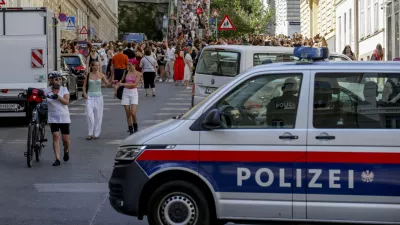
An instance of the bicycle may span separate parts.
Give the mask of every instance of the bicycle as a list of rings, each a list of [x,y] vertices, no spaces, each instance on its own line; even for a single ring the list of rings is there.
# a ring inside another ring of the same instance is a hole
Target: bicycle
[[[39,163],[42,150],[45,146],[43,143],[47,142],[47,139],[45,137],[45,126],[47,123],[47,103],[46,98],[50,98],[52,96],[45,96],[43,90],[29,88],[27,93],[21,93],[22,97],[27,97],[29,103],[33,104],[33,108],[28,128],[27,151],[23,154],[27,159],[27,164],[29,168],[32,166],[32,162],[35,154],[35,159]]]

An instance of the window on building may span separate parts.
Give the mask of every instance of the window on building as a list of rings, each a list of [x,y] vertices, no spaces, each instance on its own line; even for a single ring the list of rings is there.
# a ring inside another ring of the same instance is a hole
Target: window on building
[[[400,35],[399,31],[400,33],[399,26],[400,26],[399,21],[400,17],[399,19],[399,13],[398,10],[395,14],[395,57],[399,57],[400,55],[399,50],[400,52],[400,47],[399,45],[400,39]]]
[[[344,45],[348,44],[347,43],[347,22],[346,13],[344,13],[343,29],[344,33]]]
[[[338,33],[339,36],[338,41],[338,48],[341,49],[342,49],[342,35],[341,33],[342,29],[341,22],[341,18],[339,15],[338,20],[338,30],[339,28]]]
[[[392,44],[394,40],[393,41],[392,34],[392,21],[391,10],[392,4],[390,3],[387,7],[387,16],[388,14],[387,21],[387,37],[388,43],[387,47],[388,51],[388,60],[392,60],[392,48],[393,44]]]
[[[371,34],[371,23],[372,25],[371,21],[372,23],[371,18],[372,20],[371,15],[371,0],[367,0],[367,19],[366,17],[367,23],[367,33],[366,33],[367,35]]]
[[[353,36],[352,31],[352,11],[353,10],[349,9],[349,40],[350,38],[349,44],[351,44],[353,40],[352,39]]]
[[[316,128],[345,129],[400,129],[400,108],[395,104],[385,104],[383,103],[391,100],[390,90],[395,83],[390,79],[400,79],[400,73],[319,73],[315,75],[314,93],[313,126]]]
[[[360,37],[363,37],[365,34],[365,23],[364,16],[365,18],[364,9],[364,0],[359,0],[360,13],[359,17],[360,25],[359,30],[360,28]]]
[[[379,9],[379,4],[377,0],[375,1],[374,10],[374,31],[378,31],[379,29],[379,11],[380,7]]]

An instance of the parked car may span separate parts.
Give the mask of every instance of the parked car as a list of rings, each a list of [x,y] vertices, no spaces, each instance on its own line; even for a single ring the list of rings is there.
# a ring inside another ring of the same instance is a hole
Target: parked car
[[[85,59],[83,55],[81,54],[62,54],[61,57],[61,62],[62,68],[66,71],[71,71],[72,68],[74,68],[73,74],[77,77],[77,81],[78,89],[83,90],[80,88],[82,88],[87,67]]]

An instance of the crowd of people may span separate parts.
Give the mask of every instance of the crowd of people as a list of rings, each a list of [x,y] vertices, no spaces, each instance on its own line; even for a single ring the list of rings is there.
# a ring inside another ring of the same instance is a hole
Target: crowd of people
[[[157,42],[153,41],[145,41],[141,43],[121,41],[112,41],[108,43],[90,42],[87,47],[87,53],[83,55],[86,59],[87,69],[83,87],[83,95],[86,105],[86,113],[88,125],[88,133],[87,140],[100,139],[104,102],[102,92],[102,87],[113,87],[115,97],[121,100],[121,104],[125,110],[129,134],[133,134],[139,130],[138,121],[136,114],[139,98],[138,87],[143,86],[145,90],[145,97],[156,97],[156,90],[155,81],[164,82],[174,82],[175,86],[190,88],[197,62],[203,48],[208,45],[243,45],[266,46],[296,47],[300,46],[321,47],[327,47],[326,39],[317,35],[313,38],[307,38],[296,33],[291,37],[280,35],[274,35],[252,36],[244,38],[221,38],[217,40],[209,39],[195,39],[194,41],[185,39],[176,39],[172,41]],[[53,118],[65,118],[61,121],[54,121],[50,119],[56,156],[55,166],[60,166],[60,151],[58,146],[59,134],[61,131],[64,144],[64,161],[69,161],[69,126],[70,120],[68,111],[69,95],[68,90],[59,87],[60,74],[56,73],[49,77],[50,85],[48,91],[58,95],[58,99],[54,100],[55,108],[61,108],[56,112],[63,112],[63,116],[57,115]],[[84,54],[79,48],[77,40],[69,41],[64,40],[61,46],[63,53],[78,54]],[[379,43],[369,59],[383,61],[383,48]],[[348,44],[342,52],[353,60],[358,60]]]

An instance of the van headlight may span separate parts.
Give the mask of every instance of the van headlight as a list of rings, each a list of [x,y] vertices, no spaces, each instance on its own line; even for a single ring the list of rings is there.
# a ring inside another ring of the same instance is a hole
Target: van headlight
[[[134,160],[145,147],[146,146],[120,146],[117,151],[117,153],[115,159],[115,160],[119,161],[130,160]]]

